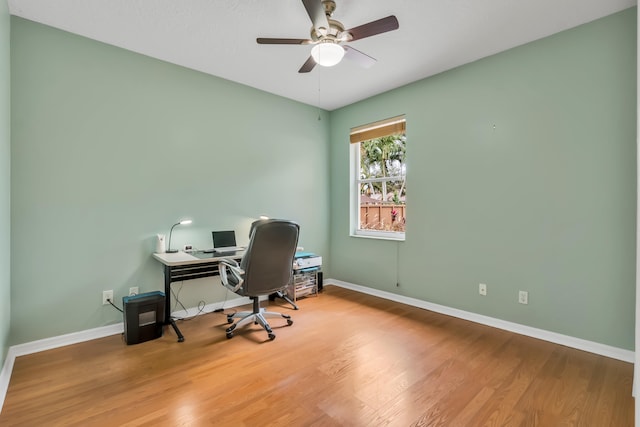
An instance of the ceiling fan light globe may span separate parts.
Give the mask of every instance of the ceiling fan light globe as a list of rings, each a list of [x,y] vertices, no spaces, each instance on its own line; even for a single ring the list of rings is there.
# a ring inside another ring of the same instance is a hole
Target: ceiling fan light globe
[[[317,44],[313,47],[311,51],[311,55],[316,63],[322,66],[329,67],[333,66],[337,64],[341,61],[344,56],[345,52],[343,47],[335,43],[326,42]]]

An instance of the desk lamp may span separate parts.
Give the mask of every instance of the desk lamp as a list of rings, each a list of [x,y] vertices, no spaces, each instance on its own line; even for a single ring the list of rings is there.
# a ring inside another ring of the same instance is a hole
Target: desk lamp
[[[187,225],[192,223],[192,220],[183,220],[171,226],[169,241],[168,246],[167,253],[176,253],[178,252],[177,248],[176,250],[172,250],[171,247],[171,240],[172,232],[175,226],[180,225]]]

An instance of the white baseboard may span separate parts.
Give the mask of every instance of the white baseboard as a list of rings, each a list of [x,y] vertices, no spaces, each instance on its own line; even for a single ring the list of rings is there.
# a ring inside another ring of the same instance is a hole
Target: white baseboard
[[[87,341],[117,334],[123,333],[124,329],[123,322],[96,328],[63,335],[34,341],[10,347],[9,352],[13,351],[15,357],[26,355]]]
[[[15,355],[10,347],[9,349],[2,369],[0,372],[0,412],[1,412],[8,388],[11,375],[15,359]]]
[[[619,360],[631,363],[635,361],[635,353],[632,351],[561,334],[498,319],[421,300],[346,282],[330,278],[323,281],[324,286],[334,285],[416,307],[455,317],[504,330],[558,344]]]
[[[8,351],[2,370],[0,372],[0,412],[1,412],[8,388],[12,371],[16,357],[87,341],[114,335],[120,334],[124,332],[124,323],[119,323],[82,331],[44,339],[22,344],[11,346]],[[183,310],[172,312],[172,316],[177,319],[191,317],[206,312],[212,312],[217,309],[230,308],[244,305],[251,303],[251,299],[247,297],[242,297],[217,303],[205,305],[202,309],[196,308],[189,308],[186,312]],[[267,299],[266,295],[265,297],[260,299],[261,301]]]

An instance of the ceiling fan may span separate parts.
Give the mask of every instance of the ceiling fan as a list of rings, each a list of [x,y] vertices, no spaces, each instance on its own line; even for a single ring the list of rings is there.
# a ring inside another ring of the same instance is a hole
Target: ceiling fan
[[[341,22],[330,18],[337,7],[334,0],[301,0],[313,24],[310,33],[310,39],[277,38],[257,38],[257,44],[277,44],[314,45],[310,56],[300,69],[298,73],[308,73],[318,64],[324,66],[332,66],[338,64],[344,56],[347,56],[366,68],[370,67],[377,61],[373,57],[342,43],[354,41],[386,32],[398,29],[399,25],[397,18],[393,15],[346,30]]]

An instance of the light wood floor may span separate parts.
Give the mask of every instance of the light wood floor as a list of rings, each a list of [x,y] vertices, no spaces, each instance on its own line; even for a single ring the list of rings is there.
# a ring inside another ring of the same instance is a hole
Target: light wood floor
[[[289,310],[284,304],[277,308],[292,315],[295,323],[287,328],[279,319],[271,322],[277,337],[273,342],[256,326],[242,327],[230,341],[225,338],[226,318],[222,313],[207,314],[180,324],[187,341],[177,344],[173,331],[168,328],[162,338],[128,347],[119,335],[17,358],[0,421],[1,426],[264,426],[521,426],[633,426],[632,364],[626,363],[369,296],[329,285],[319,297],[300,300],[300,311]]]

